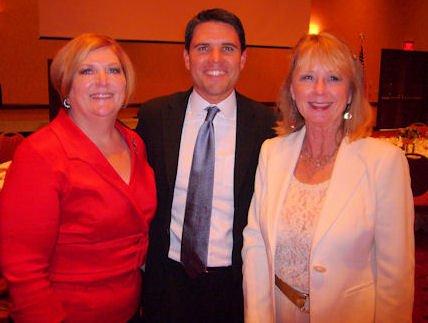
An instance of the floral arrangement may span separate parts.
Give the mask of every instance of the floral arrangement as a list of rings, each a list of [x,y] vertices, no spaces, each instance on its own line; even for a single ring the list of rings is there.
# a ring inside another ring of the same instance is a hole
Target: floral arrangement
[[[410,126],[409,127],[401,128],[399,130],[399,134],[398,132],[399,137],[403,138],[404,139],[413,140],[420,137],[421,135],[419,131],[416,127]]]

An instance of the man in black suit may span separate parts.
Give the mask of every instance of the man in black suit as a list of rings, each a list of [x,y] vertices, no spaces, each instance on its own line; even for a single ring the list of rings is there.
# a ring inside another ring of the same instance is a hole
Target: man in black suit
[[[243,243],[242,231],[247,223],[247,214],[253,191],[253,185],[260,147],[264,140],[273,136],[274,117],[273,110],[236,92],[234,88],[246,60],[246,47],[243,27],[238,17],[222,9],[209,9],[201,12],[188,22],[185,34],[184,62],[193,79],[193,88],[188,91],[154,99],[142,105],[139,115],[138,132],[146,143],[148,158],[155,172],[158,192],[158,209],[150,230],[150,241],[143,285],[144,318],[149,322],[243,322],[242,268],[241,251]],[[215,157],[211,217],[209,231],[208,254],[204,271],[196,277],[190,277],[186,272],[180,255],[189,179],[196,138],[207,113],[207,106],[216,106],[219,110],[213,121],[215,138]]]

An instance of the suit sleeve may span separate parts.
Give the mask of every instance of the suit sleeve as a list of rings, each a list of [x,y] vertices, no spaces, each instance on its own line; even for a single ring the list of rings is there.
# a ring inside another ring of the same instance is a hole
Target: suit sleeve
[[[138,115],[138,122],[135,130],[143,140],[145,142],[144,137],[146,137],[145,131],[145,127],[146,128],[144,124],[145,120],[145,107],[146,106],[142,105],[139,110]]]
[[[390,153],[385,154],[375,173],[376,196],[376,205],[375,244],[377,273],[375,322],[412,322],[413,297],[414,291],[414,244],[413,223],[414,219],[413,202],[407,160],[401,151],[391,149]]]
[[[0,194],[0,263],[3,274],[9,283],[11,297],[13,305],[12,315],[15,322],[59,322],[64,320],[65,316],[61,303],[53,291],[49,277],[50,258],[54,250],[59,230],[59,213],[58,180],[48,162],[26,140],[18,149],[6,176],[5,184],[3,190]]]
[[[266,181],[266,141],[262,147],[259,159],[259,162],[256,173],[255,188],[248,215],[248,223],[243,233],[244,237],[244,244],[242,252],[243,262],[243,282],[245,322],[250,323],[273,322],[273,307],[271,293],[271,279],[269,273],[268,255],[265,243],[262,235],[260,223],[264,201]]]

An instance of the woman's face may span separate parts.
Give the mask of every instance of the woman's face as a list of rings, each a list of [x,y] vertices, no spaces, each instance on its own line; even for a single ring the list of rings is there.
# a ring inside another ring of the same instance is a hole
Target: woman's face
[[[104,47],[91,51],[85,59],[80,63],[73,78],[69,98],[71,106],[70,115],[74,117],[89,119],[96,117],[106,117],[111,116],[116,117],[117,114],[125,100],[126,78],[120,62],[117,56],[110,47]]]
[[[300,113],[308,126],[327,127],[339,128],[343,120],[343,114],[347,104],[351,102],[351,95],[350,82],[349,78],[337,71],[333,71],[318,62],[309,66],[305,66],[297,67],[292,78],[291,91],[292,98],[295,102]]]

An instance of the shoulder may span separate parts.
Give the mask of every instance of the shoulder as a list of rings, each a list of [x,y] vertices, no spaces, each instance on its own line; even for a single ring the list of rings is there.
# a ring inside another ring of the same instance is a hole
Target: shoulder
[[[374,138],[369,137],[357,140],[348,144],[347,143],[346,153],[343,154],[343,158],[350,161],[356,158],[360,160],[367,170],[377,174],[383,174],[386,176],[390,176],[390,172],[397,171],[402,171],[408,168],[407,158],[402,150],[390,143]]]
[[[30,160],[33,161],[39,160],[39,161],[43,160],[44,163],[50,164],[52,161],[57,160],[60,155],[62,156],[63,147],[57,135],[52,129],[50,125],[47,125],[34,133],[25,139],[18,147],[14,155],[14,162],[22,161],[26,163]]]
[[[191,92],[192,91],[186,91],[182,92],[178,92],[168,95],[157,97],[149,100],[143,103],[142,104],[140,108],[140,113],[144,113],[148,112],[153,111],[153,110],[158,111],[160,107],[168,106],[178,104],[183,104],[187,103],[188,98]]]
[[[243,95],[237,92],[236,93],[237,102],[238,106],[248,107],[252,108],[255,113],[260,114],[269,115],[273,115],[274,111],[273,107],[270,107],[262,103],[258,102]]]
[[[265,140],[263,144],[262,149],[266,150],[267,151],[272,150],[276,150],[280,148],[292,146],[296,144],[302,135],[301,129],[300,131],[294,132],[287,135],[276,136],[276,137]]]
[[[400,156],[404,157],[404,153],[401,149],[397,147],[392,144],[382,140],[370,137],[366,137],[368,138],[363,138],[350,143],[349,144],[350,148],[358,150],[360,156],[364,157],[364,159],[379,159],[388,158],[388,156],[396,156],[396,157]]]

